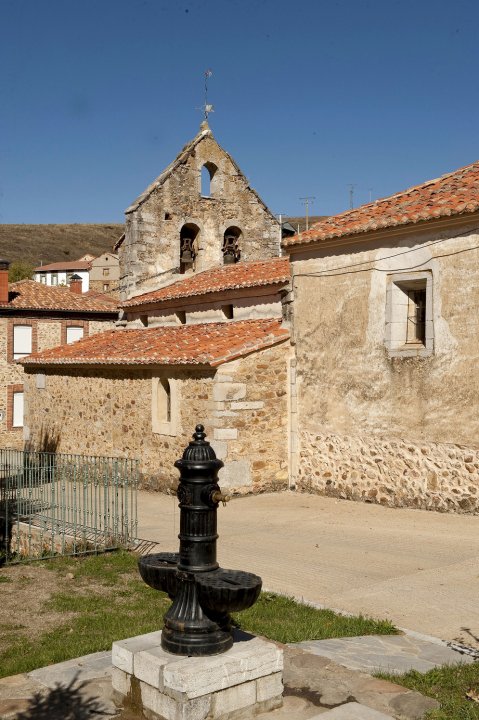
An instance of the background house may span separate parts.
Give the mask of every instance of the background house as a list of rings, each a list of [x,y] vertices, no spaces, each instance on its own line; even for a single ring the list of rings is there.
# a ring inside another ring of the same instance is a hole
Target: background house
[[[112,253],[104,253],[97,257],[86,255],[75,261],[57,262],[39,266],[34,269],[34,280],[48,286],[58,286],[65,285],[69,286],[72,275],[78,276],[82,282],[82,291],[87,293],[90,289],[117,298],[119,281],[119,263],[118,256]]]
[[[112,253],[104,253],[99,256],[92,259],[90,263],[89,284],[90,289],[102,293],[115,297],[119,297],[119,278],[120,276],[118,256]]]
[[[66,287],[48,287],[30,280],[8,283],[8,262],[0,261],[0,443],[5,447],[23,448],[24,439],[24,371],[18,360],[56,345],[69,344],[112,326],[117,314],[116,302],[110,298],[97,295],[81,294],[78,281],[73,283],[70,289]],[[39,416],[35,421],[41,432],[44,416]],[[43,381],[38,375],[36,385],[41,388]]]
[[[479,162],[457,171],[392,196],[317,223],[312,229],[283,242],[291,258],[294,304],[292,339],[295,345],[296,365],[293,412],[294,482],[301,489],[384,504],[471,512],[479,510],[479,361]]]
[[[34,269],[34,274],[33,279],[37,282],[51,287],[62,286],[69,286],[71,276],[75,274],[80,277],[82,284],[82,291],[87,293],[90,288],[90,273],[91,265],[90,261],[82,258],[75,261],[57,262],[39,266]]]

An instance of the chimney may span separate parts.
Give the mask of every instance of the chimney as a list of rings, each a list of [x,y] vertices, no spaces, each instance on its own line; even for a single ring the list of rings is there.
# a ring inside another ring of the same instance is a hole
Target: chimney
[[[9,299],[8,278],[8,273],[10,262],[4,259],[0,259],[0,304],[7,304]]]
[[[73,274],[70,278],[70,291],[73,293],[78,294],[82,294],[82,279],[79,275],[75,274]]]

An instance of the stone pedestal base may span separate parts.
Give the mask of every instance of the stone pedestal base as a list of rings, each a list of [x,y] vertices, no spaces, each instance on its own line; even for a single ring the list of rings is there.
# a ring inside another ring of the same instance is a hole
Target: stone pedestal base
[[[112,682],[116,700],[141,712],[148,718],[160,718],[168,720],[225,720],[249,716],[277,708],[282,705],[282,685],[283,652],[274,644],[240,632],[232,648],[225,653],[207,657],[189,657],[173,655],[161,649],[161,632],[155,632],[113,643],[112,660],[113,667]]]

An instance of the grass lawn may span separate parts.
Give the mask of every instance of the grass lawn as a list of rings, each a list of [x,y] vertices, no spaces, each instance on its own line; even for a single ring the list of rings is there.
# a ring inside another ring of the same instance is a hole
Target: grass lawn
[[[125,552],[81,558],[59,558],[27,566],[11,566],[0,570],[0,631],[3,639],[0,654],[0,678],[109,648],[113,641],[160,629],[163,617],[171,602],[167,596],[151,589],[141,579],[137,570],[137,557]],[[257,603],[249,610],[233,616],[242,629],[285,643],[306,640],[372,634],[394,634],[398,631],[388,622],[359,617],[342,617],[328,610],[319,610],[271,593],[263,593]]]
[[[451,666],[440,667],[423,674],[416,671],[411,671],[403,675],[389,675],[381,673],[378,676],[417,691],[425,695],[435,698],[440,704],[440,708],[430,712],[427,716],[428,720],[479,720],[479,703],[466,698],[466,693],[472,690],[479,694],[479,663],[474,663],[469,665]]]

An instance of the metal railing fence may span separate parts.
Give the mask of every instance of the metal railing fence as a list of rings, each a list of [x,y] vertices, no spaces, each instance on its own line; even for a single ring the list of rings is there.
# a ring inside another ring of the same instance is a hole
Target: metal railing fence
[[[129,545],[137,538],[137,491],[139,475],[139,461],[121,458],[86,456],[80,455],[0,449],[0,564],[17,562],[61,554],[76,554],[106,550]]]

